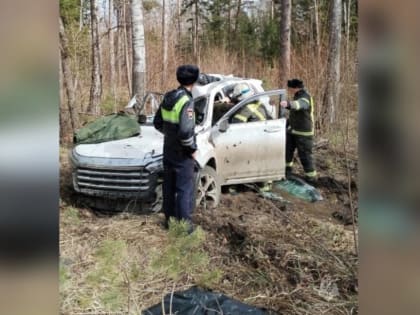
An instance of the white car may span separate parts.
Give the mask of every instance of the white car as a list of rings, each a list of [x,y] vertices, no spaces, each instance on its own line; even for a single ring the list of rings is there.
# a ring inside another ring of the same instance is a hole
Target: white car
[[[279,102],[285,98],[285,90],[264,91],[260,80],[239,78],[231,76],[213,75],[219,80],[203,85],[195,85],[192,92],[195,104],[196,128],[198,151],[196,159],[200,167],[197,185],[197,204],[202,204],[209,208],[215,207],[219,204],[222,185],[239,184],[283,179],[285,174],[285,118],[278,118]],[[159,200],[161,196],[163,135],[153,127],[153,115],[160,104],[156,94],[149,94],[142,105],[133,98],[128,105],[141,113],[139,117],[141,131],[140,135],[124,139],[93,144],[79,144],[74,147],[71,154],[73,169],[73,188],[82,195],[86,196],[85,200],[93,207],[117,210],[130,209],[130,205],[138,210],[160,210]],[[231,119],[239,109],[257,100],[263,103],[269,114],[268,120],[239,123],[232,123]],[[234,86],[242,82],[248,83],[256,94],[227,109],[219,100],[232,94]]]

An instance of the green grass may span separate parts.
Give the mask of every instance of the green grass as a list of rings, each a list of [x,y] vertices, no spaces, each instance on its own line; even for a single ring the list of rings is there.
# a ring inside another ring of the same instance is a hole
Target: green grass
[[[109,311],[114,311],[121,310],[126,304],[127,298],[126,279],[124,279],[125,271],[125,263],[128,259],[127,245],[125,241],[121,240],[103,240],[94,254],[96,262],[94,268],[88,274],[86,278],[86,284],[88,288],[93,291],[104,308]],[[92,304],[92,300],[87,299],[83,304]]]
[[[73,225],[79,225],[81,224],[81,220],[79,216],[79,210],[75,208],[71,207],[67,207],[63,213],[64,219],[63,221],[68,224]]]
[[[183,221],[179,222],[171,221],[169,231],[167,247],[152,260],[152,267],[155,271],[164,273],[172,280],[176,281],[184,276],[191,276],[200,286],[209,287],[214,283],[219,281],[222,275],[220,269],[211,269],[209,257],[203,247],[205,240],[205,232],[198,226],[193,233],[188,234],[188,224]]]
[[[222,276],[222,271],[212,266],[204,246],[206,239],[204,231],[199,227],[192,233],[188,235],[188,225],[184,222],[171,222],[170,229],[163,239],[158,242],[155,248],[149,248],[154,253],[145,258],[135,245],[131,248],[127,241],[110,235],[98,242],[92,242],[90,247],[95,249],[92,251],[80,252],[83,256],[73,261],[61,257],[59,274],[60,278],[60,292],[63,303],[63,308],[110,313],[127,313],[131,314],[139,284],[144,284],[153,279],[160,279],[163,285],[189,279],[188,282],[196,284],[202,287],[210,287],[219,282]],[[66,222],[70,222],[78,218],[78,211],[72,208],[68,208],[64,212]]]

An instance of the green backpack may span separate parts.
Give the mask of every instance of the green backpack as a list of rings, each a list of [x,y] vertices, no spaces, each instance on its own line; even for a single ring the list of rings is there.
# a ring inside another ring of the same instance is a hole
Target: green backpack
[[[140,134],[140,126],[133,115],[131,116],[123,112],[122,112],[101,117],[87,124],[75,132],[73,142],[77,144],[97,143],[127,138]]]

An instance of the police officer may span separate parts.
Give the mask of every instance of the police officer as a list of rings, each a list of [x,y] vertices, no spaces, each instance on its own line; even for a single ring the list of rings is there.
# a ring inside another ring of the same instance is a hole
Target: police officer
[[[182,65],[177,68],[176,75],[178,81],[180,85],[177,89],[167,92],[154,118],[154,125],[156,129],[164,134],[163,161],[164,171],[163,194],[163,209],[165,216],[165,227],[168,228],[169,221],[172,217],[177,220],[186,220],[190,225],[190,233],[193,229],[191,217],[194,206],[195,175],[194,177],[195,157],[197,147],[194,130],[195,126],[194,106],[191,91],[194,84],[197,80],[199,76],[199,68],[194,65]]]
[[[316,176],[317,174],[313,162],[312,154],[314,131],[314,104],[313,99],[304,87],[303,81],[297,79],[293,79],[287,81],[288,93],[290,95],[294,95],[293,101],[283,101],[280,103],[283,108],[289,109],[289,115],[286,139],[286,177],[290,176],[293,164],[293,157],[295,149],[297,149],[299,158],[305,172],[305,179],[309,182],[313,184],[316,182]]]

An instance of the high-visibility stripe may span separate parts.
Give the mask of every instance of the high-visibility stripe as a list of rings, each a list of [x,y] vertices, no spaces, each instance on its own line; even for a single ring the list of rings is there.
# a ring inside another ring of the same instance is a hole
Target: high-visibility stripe
[[[237,114],[233,117],[235,118],[244,122],[248,121],[247,120],[247,117],[244,116],[240,114]]]
[[[255,104],[248,104],[247,106],[251,112],[255,114],[260,120],[266,120],[265,116],[258,110],[261,104],[259,103]]]
[[[292,102],[295,106],[296,107],[293,109],[298,110],[300,109],[300,105],[298,101],[294,101]]]
[[[286,167],[292,167],[293,166],[293,162],[286,162]]]
[[[182,109],[186,102],[188,102],[189,98],[186,94],[178,100],[171,110],[167,110],[163,108],[161,108],[162,118],[164,121],[174,123],[179,123],[179,119],[180,113]]]
[[[181,144],[185,146],[192,145],[194,142],[194,138],[193,136],[187,139],[181,140]]]
[[[310,115],[311,113],[312,128],[312,132],[314,135],[314,128],[315,130],[314,125],[315,125],[314,116],[314,102],[312,96],[310,99],[311,111]]]
[[[316,171],[311,171],[313,172],[308,172],[304,174],[308,177],[314,177],[318,174],[317,173]]]
[[[314,104],[313,99],[314,98],[310,97],[310,101],[304,98],[301,98],[301,99],[310,104],[310,112],[311,122],[312,124],[311,131],[299,131],[292,129],[291,132],[293,134],[304,136],[313,136],[314,134]],[[299,103],[296,101],[295,101],[295,102]]]
[[[312,136],[314,135],[314,131],[313,130],[311,131],[306,132],[302,131],[298,131],[293,129],[291,131],[292,134],[304,136]]]

